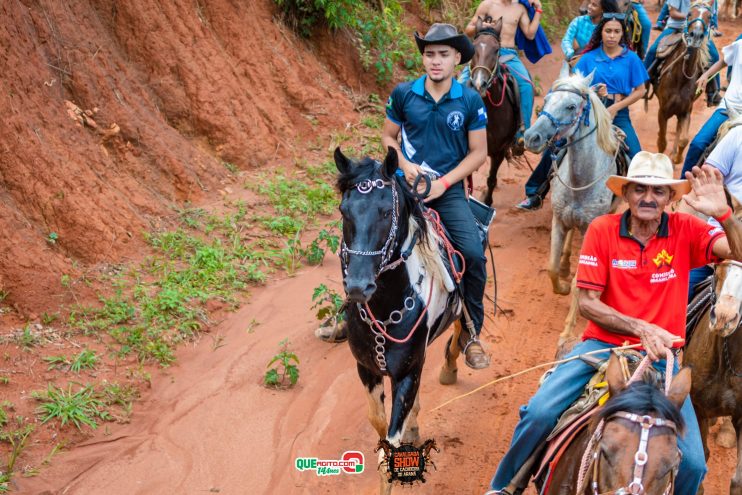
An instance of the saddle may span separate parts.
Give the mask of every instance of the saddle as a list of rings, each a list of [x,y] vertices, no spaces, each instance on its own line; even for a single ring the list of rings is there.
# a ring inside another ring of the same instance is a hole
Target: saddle
[[[682,33],[673,33],[661,39],[658,45],[656,55],[656,59],[659,60],[665,59],[672,52],[675,47],[682,39]]]

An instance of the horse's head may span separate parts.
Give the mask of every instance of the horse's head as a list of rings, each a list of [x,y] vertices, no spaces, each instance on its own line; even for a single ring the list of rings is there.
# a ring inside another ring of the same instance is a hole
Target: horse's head
[[[497,75],[499,68],[500,34],[502,26],[502,17],[495,22],[492,27],[482,27],[483,19],[479,16],[476,26],[476,33],[474,39],[474,54],[471,61],[471,83],[483,98]],[[492,19],[488,16],[484,22],[492,23]]]
[[[617,3],[618,8],[619,12],[625,13],[628,9],[631,4],[632,0],[618,0]]]
[[[684,31],[684,35],[687,46],[692,49],[696,49],[700,48],[706,43],[709,33],[712,11],[711,7],[706,2],[697,2],[692,4],[687,16]]]
[[[394,174],[398,166],[397,151],[390,147],[383,163],[368,158],[358,161],[347,158],[338,147],[335,151],[334,156],[339,175],[337,182],[342,198],[339,209],[342,215],[343,227],[343,238],[341,256],[344,266],[344,277],[343,281],[346,294],[351,301],[365,303],[371,298],[376,289],[376,278],[379,272],[391,257],[399,229],[399,219],[400,199]]]
[[[564,64],[561,74],[544,99],[544,106],[537,119],[524,135],[526,148],[530,151],[540,153],[550,144],[562,138],[572,135],[579,126],[580,122],[588,122],[590,111],[591,101],[595,99],[590,97],[590,84],[593,78],[593,73],[585,77],[579,74],[569,75],[569,67]]]
[[[601,435],[598,439],[593,462],[593,482],[597,482],[596,492],[601,493],[658,495],[670,493],[681,459],[676,437],[683,432],[684,425],[680,409],[690,390],[691,376],[689,368],[684,368],[674,377],[667,395],[651,384],[639,381],[629,385],[625,378],[618,357],[612,355],[605,375],[609,384],[610,398],[599,415],[605,422]]]

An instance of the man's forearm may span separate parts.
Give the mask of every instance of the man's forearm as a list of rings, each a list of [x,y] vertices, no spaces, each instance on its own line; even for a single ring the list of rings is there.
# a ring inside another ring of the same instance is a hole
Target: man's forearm
[[[446,181],[451,185],[463,180],[479,168],[484,162],[486,158],[486,153],[482,151],[472,151],[452,170],[444,176]]]
[[[579,298],[579,309],[582,316],[587,319],[593,322],[602,328],[616,333],[638,337],[640,337],[634,329],[636,320],[619,312],[607,305],[599,299],[595,299]]]

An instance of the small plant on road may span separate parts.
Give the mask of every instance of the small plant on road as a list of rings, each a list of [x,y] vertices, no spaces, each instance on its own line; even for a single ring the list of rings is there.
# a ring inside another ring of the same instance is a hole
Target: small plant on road
[[[269,387],[276,388],[289,388],[293,386],[297,383],[299,376],[299,367],[298,369],[299,360],[297,356],[289,350],[289,343],[288,338],[280,341],[281,351],[272,358],[267,365],[268,370],[264,377],[264,384]]]

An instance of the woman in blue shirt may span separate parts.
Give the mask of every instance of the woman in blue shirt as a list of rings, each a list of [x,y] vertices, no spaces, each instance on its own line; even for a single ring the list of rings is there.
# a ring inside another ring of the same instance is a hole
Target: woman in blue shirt
[[[628,107],[642,98],[645,93],[645,83],[649,78],[643,63],[633,51],[629,50],[625,32],[625,13],[604,13],[601,21],[596,28],[575,69],[585,75],[594,71],[593,84],[613,119],[613,124],[622,129],[626,135],[626,143],[629,149],[629,156],[632,157],[641,150],[640,142],[631,122]],[[548,149],[543,155],[541,161],[525,185],[526,198],[515,207],[531,211],[540,208],[544,197],[549,190],[548,175],[552,163]]]

